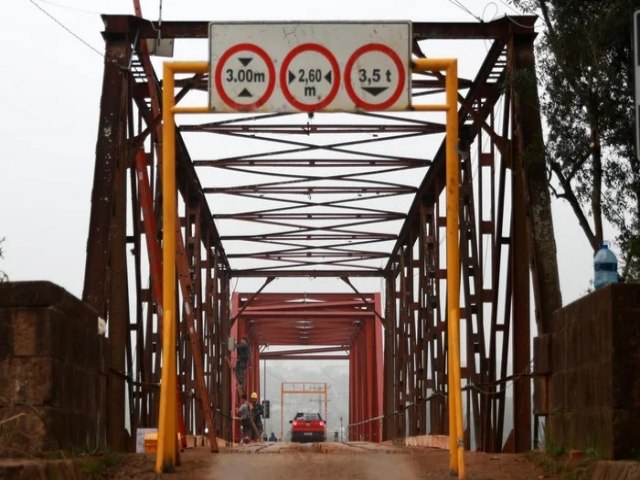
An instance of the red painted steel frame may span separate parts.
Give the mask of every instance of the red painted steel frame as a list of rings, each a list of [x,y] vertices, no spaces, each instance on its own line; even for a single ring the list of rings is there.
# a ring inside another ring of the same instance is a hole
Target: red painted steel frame
[[[361,330],[353,341],[350,355],[349,372],[349,409],[350,413],[349,426],[349,440],[382,442],[382,390],[383,384],[382,325],[379,319],[374,317],[365,322]],[[380,294],[375,294],[376,310],[380,311],[381,303]]]
[[[319,360],[318,352],[337,348],[349,351],[349,395],[349,424],[358,424],[350,430],[350,438],[377,442],[382,441],[382,424],[379,418],[382,413],[383,364],[381,308],[381,297],[379,293],[362,295],[337,293],[321,294],[303,294],[287,293],[248,295],[235,293],[232,299],[232,311],[235,322],[232,327],[232,334],[239,338],[243,335],[248,335],[252,353],[251,367],[247,371],[248,392],[257,392],[260,398],[260,346],[302,346],[303,348],[291,350],[280,358],[294,359]],[[239,397],[234,392],[233,397],[236,402]],[[328,348],[316,348],[321,345]]]

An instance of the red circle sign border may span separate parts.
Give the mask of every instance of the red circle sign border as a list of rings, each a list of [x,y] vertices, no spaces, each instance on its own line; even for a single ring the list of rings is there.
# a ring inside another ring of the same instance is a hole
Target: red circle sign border
[[[235,45],[224,52],[218,61],[216,66],[214,78],[216,89],[222,101],[230,107],[240,111],[251,111],[260,107],[266,103],[274,91],[275,85],[275,68],[268,54],[261,48],[255,44],[247,43],[242,43]],[[267,73],[268,77],[267,88],[264,94],[254,102],[249,104],[242,104],[237,102],[230,98],[224,90],[221,77],[223,68],[227,60],[234,54],[243,50],[250,51],[257,54],[264,61],[268,71]]]
[[[328,49],[321,45],[313,43],[306,43],[298,46],[293,49],[285,56],[280,69],[280,88],[286,100],[294,107],[307,112],[319,110],[325,107],[334,100],[338,92],[340,84],[340,70],[339,65],[335,57]],[[304,51],[314,51],[322,55],[328,59],[334,74],[335,79],[330,91],[325,99],[315,104],[305,104],[296,99],[291,93],[286,82],[287,78],[286,74],[289,64],[292,62],[293,58]]]
[[[367,110],[372,110],[376,109],[383,110],[394,104],[400,96],[404,87],[405,77],[405,70],[401,60],[394,50],[384,44],[370,43],[359,48],[351,55],[346,64],[344,77],[345,81],[345,87],[350,98],[357,106]],[[379,104],[370,103],[363,100],[357,95],[351,82],[351,71],[357,59],[364,54],[371,51],[378,51],[387,55],[394,63],[399,73],[399,81],[395,91],[387,100]]]

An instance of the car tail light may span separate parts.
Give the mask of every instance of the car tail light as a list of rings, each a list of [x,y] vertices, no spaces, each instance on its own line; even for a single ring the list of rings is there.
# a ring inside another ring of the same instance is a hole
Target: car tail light
[[[297,426],[298,422],[294,420],[292,424],[294,427]]]
[[[321,421],[319,422],[320,426],[324,426],[325,424],[325,422],[323,421]]]

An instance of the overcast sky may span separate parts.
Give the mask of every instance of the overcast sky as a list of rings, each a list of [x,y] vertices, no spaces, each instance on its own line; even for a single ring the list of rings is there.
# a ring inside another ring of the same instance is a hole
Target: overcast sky
[[[76,296],[81,296],[83,280],[103,66],[102,13],[133,14],[133,3],[129,0],[63,0],[57,1],[9,0],[11,7],[5,9],[4,20],[0,35],[4,61],[0,92],[2,113],[0,117],[0,238],[6,237],[3,247],[5,256],[0,265],[12,280],[49,280],[62,286]],[[453,0],[396,0],[392,2],[346,2],[342,0],[325,0],[321,2],[263,1],[221,2],[186,0],[165,0],[162,5],[162,20],[370,20],[381,19],[427,21],[475,21],[474,16],[488,21],[514,11],[505,1]],[[565,304],[581,296],[588,289],[592,276],[592,254],[568,206],[554,203],[554,212],[563,299]],[[142,1],[144,16],[155,21],[159,18],[159,1]],[[463,69],[465,59],[460,57],[460,64]],[[207,58],[187,58],[202,61]]]

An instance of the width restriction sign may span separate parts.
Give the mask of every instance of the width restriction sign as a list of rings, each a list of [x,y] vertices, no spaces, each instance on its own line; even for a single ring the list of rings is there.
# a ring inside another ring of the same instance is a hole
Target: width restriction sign
[[[209,105],[214,111],[225,112],[246,111],[267,112],[389,110],[406,110],[410,105],[410,62],[411,22],[256,23],[211,23],[209,27],[210,59]]]

